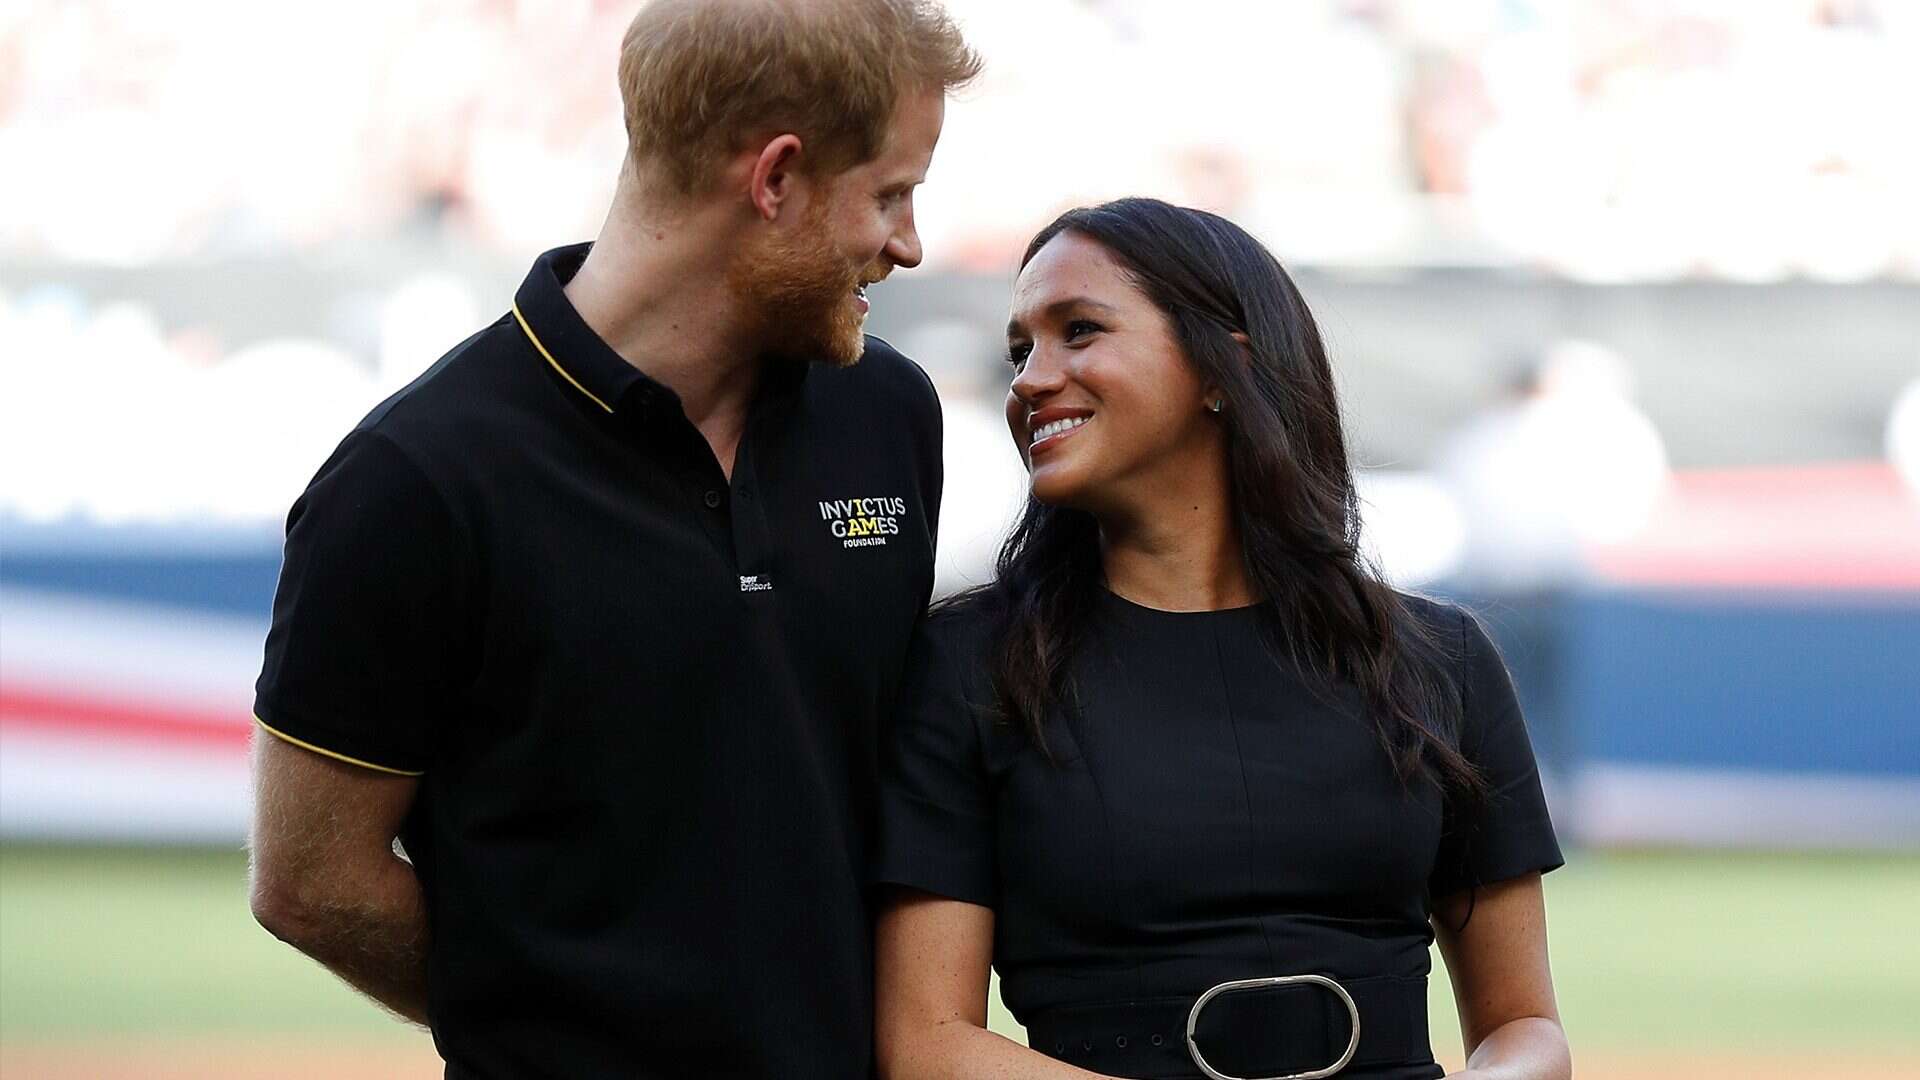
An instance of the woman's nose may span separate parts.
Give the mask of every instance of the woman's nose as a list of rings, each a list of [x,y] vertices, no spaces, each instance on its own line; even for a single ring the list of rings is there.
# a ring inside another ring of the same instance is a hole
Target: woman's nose
[[[1011,391],[1017,398],[1031,406],[1060,388],[1062,380],[1061,374],[1054,365],[1045,362],[1038,349],[1034,350],[1012,380]]]

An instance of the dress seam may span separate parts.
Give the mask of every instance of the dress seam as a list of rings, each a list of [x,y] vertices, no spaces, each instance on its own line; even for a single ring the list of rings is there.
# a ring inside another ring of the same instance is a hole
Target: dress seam
[[[1222,699],[1226,709],[1228,726],[1233,741],[1242,785],[1246,859],[1245,869],[1250,892],[1255,879],[1255,834],[1250,781],[1247,774],[1247,763],[1238,728],[1238,716],[1221,646],[1219,630],[1214,626],[1211,635]],[[1270,974],[1278,974],[1278,963],[1270,933],[1264,916],[1254,914],[1269,959],[1268,968]]]
[[[1093,759],[1094,755],[1087,718],[1080,702],[1064,704],[1073,725],[1088,778],[1100,807],[1107,849],[1106,861],[1110,895],[1117,897],[1128,895],[1120,887],[1118,841],[1110,806]],[[1129,962],[1130,976],[1136,998],[1142,991],[1141,966],[1138,956],[1139,950],[1131,950],[1135,957]],[[1124,677],[1130,677],[1130,670],[1125,664],[1120,667]]]

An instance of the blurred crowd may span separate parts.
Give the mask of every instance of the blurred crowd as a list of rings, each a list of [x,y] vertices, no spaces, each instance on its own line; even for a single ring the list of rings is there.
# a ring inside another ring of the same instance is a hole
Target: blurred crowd
[[[1224,211],[1257,229],[1288,259],[1366,264],[1513,263],[1596,280],[1920,277],[1920,146],[1907,115],[1920,90],[1920,5],[1872,0],[1316,0],[1273,4],[1223,0],[949,0],[990,63],[983,81],[955,106],[922,211],[933,260],[1001,270],[1033,226],[1064,204],[1143,191]],[[408,228],[520,253],[594,232],[624,143],[614,82],[617,45],[634,0],[342,0],[316,9],[220,0],[138,4],[98,0],[16,0],[0,7],[0,252],[116,265],[309,249]]]
[[[1920,4],[1837,0],[1302,0],[947,0],[989,62],[986,77],[954,104],[919,214],[932,271],[1007,273],[1032,230],[1064,206],[1140,192],[1219,210],[1254,228],[1290,264],[1362,267],[1509,266],[1594,282],[1731,279],[1920,280],[1920,146],[1907,113],[1920,93]],[[624,145],[613,68],[633,0],[346,0],[308,9],[230,0],[16,0],[0,6],[0,268],[26,267],[0,308],[0,514],[35,521],[263,521],[278,517],[350,424],[495,312],[501,297],[475,291],[473,275],[404,274],[301,331],[229,338],[217,322],[171,324],[141,295],[98,295],[61,283],[63,267],[206,267],[209,290],[234,261],[363,261],[368,243],[403,237],[412,251],[477,253],[504,266],[596,231]],[[1667,482],[1661,435],[1635,407],[1620,359],[1590,342],[1561,342],[1414,470],[1366,474],[1374,544],[1401,580],[1480,576],[1488,587],[1523,588],[1565,577],[1583,545],[1618,541],[1652,513]],[[901,342],[944,382],[952,472],[942,584],[980,579],[1022,482],[998,413],[1003,386],[967,362],[979,329],[933,322]],[[1887,457],[1920,491],[1920,389],[1909,388],[1887,420]]]
[[[233,344],[211,323],[169,326],[151,305],[134,298],[97,298],[63,284],[39,284],[12,296],[0,294],[0,462],[0,513],[42,522],[75,519],[107,524],[258,523],[278,519],[342,436],[378,401],[397,390],[490,318],[462,278],[423,272],[363,304],[336,304],[337,333],[327,337],[288,334]]]

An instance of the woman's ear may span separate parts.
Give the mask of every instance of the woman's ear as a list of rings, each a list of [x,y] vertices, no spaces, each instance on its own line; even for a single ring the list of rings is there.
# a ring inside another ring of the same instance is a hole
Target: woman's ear
[[[1205,410],[1216,413],[1223,412],[1226,404],[1224,391],[1218,385],[1210,384],[1204,388],[1202,403]],[[1247,363],[1251,365],[1254,359],[1249,335],[1242,331],[1235,330],[1230,332],[1231,337],[1241,346]]]

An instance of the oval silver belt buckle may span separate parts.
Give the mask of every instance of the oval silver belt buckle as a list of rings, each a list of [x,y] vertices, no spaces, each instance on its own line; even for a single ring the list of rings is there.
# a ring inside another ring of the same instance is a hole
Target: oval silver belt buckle
[[[1186,1040],[1189,1057],[1210,1080],[1318,1080],[1338,1073],[1351,1061],[1357,1049],[1360,1032],[1360,1018],[1356,1004],[1348,992],[1337,982],[1325,976],[1307,974],[1228,981],[1214,986],[1199,997],[1191,1008],[1186,1027]],[[1352,1027],[1349,1043],[1337,1061],[1321,1069],[1264,1078],[1238,1078],[1219,1072],[1207,1062],[1195,1039],[1198,1019],[1206,1006],[1216,997],[1229,993],[1296,983],[1318,985],[1334,993],[1347,1008]]]

